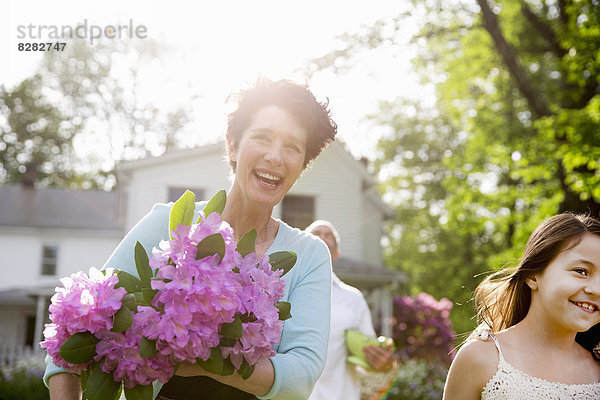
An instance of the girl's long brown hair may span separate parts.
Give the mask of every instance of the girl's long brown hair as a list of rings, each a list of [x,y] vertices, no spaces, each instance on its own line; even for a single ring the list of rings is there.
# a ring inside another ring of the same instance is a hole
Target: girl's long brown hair
[[[531,300],[531,290],[526,283],[527,278],[535,274],[542,272],[559,253],[577,245],[585,233],[592,233],[600,236],[600,221],[588,216],[569,213],[563,213],[550,218],[537,227],[528,240],[522,257],[517,267],[499,271],[489,276],[479,284],[474,293],[474,300],[477,311],[478,323],[487,325],[495,332],[511,327],[524,319],[528,312]]]

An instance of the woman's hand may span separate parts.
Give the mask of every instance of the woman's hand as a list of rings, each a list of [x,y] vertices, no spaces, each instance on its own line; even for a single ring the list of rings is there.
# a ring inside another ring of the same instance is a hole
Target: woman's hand
[[[275,375],[273,365],[269,359],[262,359],[257,362],[253,373],[249,378],[244,380],[239,374],[235,373],[229,376],[225,376],[209,373],[197,364],[186,362],[180,364],[175,374],[182,377],[201,376],[206,376],[216,380],[222,383],[252,394],[259,396],[263,396],[269,392],[274,382]]]
[[[176,371],[175,375],[184,377],[201,376],[206,375],[206,371],[198,365],[194,363],[186,362],[182,362],[179,366]]]

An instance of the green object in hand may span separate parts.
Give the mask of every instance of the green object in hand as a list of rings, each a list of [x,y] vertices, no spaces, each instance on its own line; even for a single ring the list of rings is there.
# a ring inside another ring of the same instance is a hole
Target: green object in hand
[[[382,336],[376,338],[366,335],[355,329],[346,329],[345,334],[346,346],[348,350],[349,354],[346,361],[360,366],[368,370],[372,370],[365,357],[364,350],[365,346],[373,345],[386,348],[391,344],[391,350],[394,350],[393,340],[390,338]]]

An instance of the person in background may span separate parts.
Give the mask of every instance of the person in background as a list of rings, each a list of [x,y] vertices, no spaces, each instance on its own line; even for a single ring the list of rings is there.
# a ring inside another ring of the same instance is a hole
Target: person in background
[[[346,361],[348,354],[345,338],[345,330],[350,329],[355,329],[369,336],[376,337],[367,303],[362,293],[357,289],[342,282],[333,271],[332,275],[331,308],[331,323],[329,335],[329,342],[325,367],[313,390],[309,400],[358,400],[360,396],[360,378],[357,366]],[[340,240],[338,232],[330,222],[322,220],[316,220],[305,230],[322,239],[328,247],[333,261],[339,257],[339,248]],[[371,345],[363,347],[366,360],[373,370],[379,372],[386,372],[392,369],[394,365],[393,352],[388,348]]]

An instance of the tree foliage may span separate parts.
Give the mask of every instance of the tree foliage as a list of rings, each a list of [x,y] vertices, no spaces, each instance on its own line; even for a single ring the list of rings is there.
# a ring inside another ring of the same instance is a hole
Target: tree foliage
[[[36,75],[26,79],[10,91],[0,86],[0,116],[3,128],[0,138],[0,181],[6,183],[16,183],[20,182],[28,166],[35,166],[39,175],[38,179],[45,183],[59,186],[66,185],[74,178],[71,166],[72,146],[73,135],[78,131],[78,127],[66,120],[60,111],[43,95],[40,75]]]
[[[457,332],[466,332],[474,326],[468,301],[483,272],[516,262],[531,231],[545,218],[562,211],[588,212],[597,217],[600,213],[600,8],[597,0],[540,0],[536,1],[498,0],[447,1],[413,0],[409,14],[422,16],[420,31],[411,41],[420,50],[414,64],[424,83],[433,83],[436,88],[436,102],[433,108],[405,99],[384,103],[374,119],[390,128],[390,133],[380,140],[374,165],[383,181],[381,188],[385,198],[395,206],[398,217],[387,228],[389,245],[386,249],[387,265],[406,271],[410,277],[412,293],[426,291],[437,297],[447,297],[464,307],[454,307],[453,318]],[[405,15],[385,21],[390,29],[381,29],[380,23],[359,37],[348,36],[348,48],[338,52],[343,58],[396,39],[393,34],[402,24]],[[317,69],[333,65],[336,58],[329,55],[313,61]]]
[[[141,89],[139,76],[145,67],[170,50],[153,41],[107,41],[91,46],[84,40],[70,40],[62,52],[46,52],[34,76],[26,79],[13,88],[0,87],[0,127],[4,132],[0,139],[0,183],[17,183],[21,181],[27,165],[36,167],[39,173],[38,181],[43,185],[109,189],[115,184],[114,169],[118,161],[139,158],[151,153],[155,155],[174,147],[177,133],[188,123],[188,111],[184,105],[168,110],[160,110]],[[74,151],[77,144],[104,150],[84,157]]]

